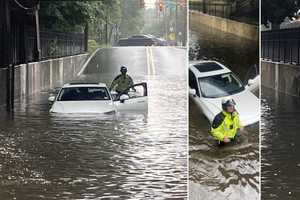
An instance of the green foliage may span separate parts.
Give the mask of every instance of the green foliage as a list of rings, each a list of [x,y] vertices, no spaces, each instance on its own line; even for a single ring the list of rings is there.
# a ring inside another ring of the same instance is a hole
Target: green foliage
[[[268,20],[275,24],[276,25],[280,24],[284,19],[286,17],[292,17],[299,9],[300,0],[263,0],[262,3],[262,23],[265,24],[266,24]]]
[[[82,31],[85,23],[90,19],[91,15],[90,13],[91,9],[89,2],[83,1],[40,1],[40,11],[39,13],[40,17],[41,27],[54,30],[67,31]]]
[[[132,34],[137,33],[142,29],[143,25],[143,17],[142,19],[138,1],[134,0],[101,0],[69,1],[57,1],[44,0],[40,2],[40,9],[39,13],[40,19],[40,24],[42,29],[47,29],[56,31],[71,32],[83,32],[86,25],[89,24],[89,38],[95,40],[96,43],[101,44],[112,44],[120,38],[120,32],[122,32],[124,36],[128,36]]]
[[[139,34],[141,31],[144,25],[144,22],[141,7],[140,9],[139,1],[131,0],[125,0],[121,1],[122,12],[122,16],[121,20],[120,29],[121,34],[120,37],[127,37],[135,34]]]
[[[101,44],[102,45],[98,44],[95,40],[88,40],[88,52],[91,53],[92,53],[99,48],[104,48],[111,47],[111,45]]]
[[[51,41],[51,42],[48,48],[48,55],[53,56],[59,55],[58,54],[59,50],[57,42],[57,41],[56,37],[55,40]]]

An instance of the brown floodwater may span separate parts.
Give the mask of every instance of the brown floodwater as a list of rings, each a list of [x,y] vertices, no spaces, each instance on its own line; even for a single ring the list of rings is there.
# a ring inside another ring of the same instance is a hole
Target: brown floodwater
[[[155,74],[147,72],[147,52],[145,47],[118,48],[106,49],[98,52],[80,79],[109,83],[118,73],[121,65],[126,65],[135,82],[142,81],[148,81],[148,111],[139,113],[130,112],[113,115],[62,115],[49,113],[50,106],[47,100],[50,92],[44,91],[16,102],[14,113],[8,114],[2,111],[0,117],[0,199],[6,200],[17,199],[27,200],[44,199],[162,199],[170,198],[175,199],[187,199],[187,125],[186,72],[186,49],[174,48],[153,48],[152,59],[153,65],[156,69]],[[168,59],[175,55],[173,60]]]
[[[267,200],[296,200],[300,199],[300,157],[299,159],[300,151],[300,136],[299,132],[300,128],[300,102],[299,98],[294,97],[280,93],[276,93],[273,89],[262,88],[262,120],[261,124],[262,144],[262,199]]]
[[[237,145],[232,145],[222,148],[217,147],[216,143],[210,135],[210,126],[209,122],[194,103],[190,100],[189,109],[189,196],[191,200],[197,200],[201,199],[210,200],[222,200],[226,199],[235,200],[255,200],[259,199],[259,126],[257,124],[252,127],[247,129],[247,134],[242,135],[240,141]],[[216,60],[224,64],[232,70],[244,83],[255,74],[254,66],[258,64],[258,42],[250,41],[203,26],[196,26],[191,23],[190,38],[190,48],[189,56],[190,60],[201,59],[205,59]]]

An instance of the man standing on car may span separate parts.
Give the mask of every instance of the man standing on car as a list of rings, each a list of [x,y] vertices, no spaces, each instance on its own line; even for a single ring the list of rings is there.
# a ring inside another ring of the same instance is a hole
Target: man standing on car
[[[213,121],[212,126],[212,134],[214,138],[218,140],[220,145],[222,145],[230,142],[235,140],[237,136],[238,132],[243,130],[243,126],[241,124],[238,112],[235,109],[235,102],[232,98],[222,99],[222,107],[223,111],[216,115]]]
[[[133,80],[127,73],[127,68],[125,66],[121,66],[120,72],[122,73],[120,74],[115,78],[111,84],[110,89],[110,90],[114,90],[119,94],[126,93],[129,91],[125,91],[134,84],[133,81]]]

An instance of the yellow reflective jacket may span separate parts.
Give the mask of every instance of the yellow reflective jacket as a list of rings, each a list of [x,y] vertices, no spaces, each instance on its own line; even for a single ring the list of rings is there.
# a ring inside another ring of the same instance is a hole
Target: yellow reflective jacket
[[[231,139],[232,139],[235,137],[237,133],[239,128],[241,128],[241,123],[239,118],[239,114],[236,112],[235,112],[231,114],[224,111],[222,112],[221,112],[217,115],[215,117],[212,124],[212,134],[216,139],[220,141],[224,141],[224,138],[227,137]]]
[[[125,74],[127,75],[123,75],[121,74],[117,76],[113,81],[110,87],[110,91],[111,90],[115,89],[117,92],[125,92],[126,88],[127,89],[134,84],[132,79],[129,75]]]

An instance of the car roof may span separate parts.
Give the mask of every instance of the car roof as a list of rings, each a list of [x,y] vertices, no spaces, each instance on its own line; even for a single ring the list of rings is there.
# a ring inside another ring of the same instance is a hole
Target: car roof
[[[75,82],[73,83],[68,83],[63,85],[63,88],[79,87],[107,87],[105,83],[93,83],[83,82],[85,83],[81,82]]]
[[[152,38],[148,35],[145,35],[141,34],[139,35],[133,35],[130,37],[128,38]]]
[[[197,78],[212,76],[220,74],[230,73],[232,71],[220,63],[216,61],[208,60],[199,60],[197,61],[191,61],[189,65],[189,68],[194,74]]]

